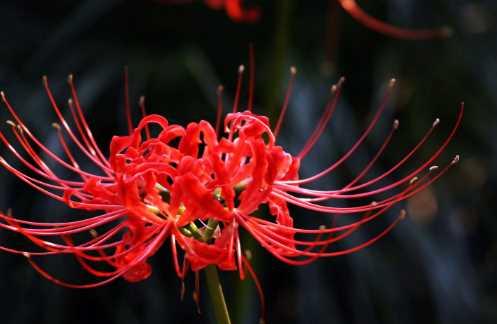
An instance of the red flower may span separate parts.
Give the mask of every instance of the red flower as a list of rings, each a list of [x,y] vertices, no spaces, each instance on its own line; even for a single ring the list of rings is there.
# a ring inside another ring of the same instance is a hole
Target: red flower
[[[392,25],[373,17],[368,14],[357,4],[355,0],[338,0],[339,3],[345,11],[360,23],[369,28],[377,32],[391,37],[403,39],[411,39],[415,40],[418,39],[445,38],[451,35],[451,28],[445,27],[434,29],[415,29],[403,28]]]
[[[217,133],[222,110],[219,90],[218,122],[215,128],[206,120],[184,126],[169,123],[166,118],[158,115],[146,115],[142,99],[140,104],[144,117],[134,129],[128,108],[129,135],[113,136],[108,159],[97,145],[82,110],[71,76],[69,82],[72,98],[68,104],[73,121],[65,119],[51,92],[46,77],[43,83],[60,124],[54,125],[66,157],[58,156],[33,135],[2,92],[0,97],[12,116],[11,130],[24,154],[0,131],[0,139],[6,147],[24,166],[25,171],[13,166],[0,157],[1,165],[33,188],[82,212],[81,220],[49,223],[22,220],[7,214],[0,214],[0,227],[24,235],[42,250],[24,251],[1,246],[6,251],[25,255],[34,268],[47,278],[61,285],[72,287],[94,287],[122,277],[131,282],[145,279],[152,273],[148,260],[166,240],[170,240],[175,269],[181,279],[188,270],[198,271],[211,264],[223,270],[238,270],[243,278],[245,267],[255,276],[243,252],[239,232],[242,227],[274,256],[287,263],[297,265],[309,263],[320,257],[329,257],[355,252],[373,243],[386,234],[404,217],[405,211],[381,232],[357,246],[340,250],[335,244],[352,234],[363,225],[373,221],[397,203],[414,195],[438,179],[458,160],[458,156],[445,166],[440,168],[432,165],[453,138],[462,118],[462,106],[452,131],[432,156],[395,182],[381,187],[372,188],[406,163],[428,139],[439,122],[438,118],[422,139],[396,164],[384,173],[368,180],[363,180],[376,161],[386,149],[398,125],[396,120],[389,134],[373,158],[351,182],[339,188],[324,190],[311,189],[307,185],[331,173],[344,163],[365,140],[376,125],[384,109],[395,82],[391,81],[382,103],[369,124],[357,141],[341,158],[319,173],[302,179],[298,177],[300,165],[319,139],[337,106],[344,79],[332,88],[332,95],[318,124],[299,153],[292,154],[276,143],[282,125],[296,72],[294,68],[285,100],[275,127],[271,127],[268,117],[252,113],[252,93],[246,111],[238,112],[243,67],[241,66],[233,111],[224,118],[223,136]],[[89,273],[101,279],[94,283],[78,285],[55,279],[34,262],[32,255],[72,254]],[[289,203],[325,215],[347,215],[352,220],[346,225],[310,229],[296,227],[288,208]],[[38,151],[77,177],[60,177],[40,155]],[[85,156],[99,169],[99,173],[84,171],[74,156]],[[335,201],[368,201],[339,208]],[[260,214],[263,205],[270,211],[267,217]],[[385,197],[373,203],[372,198],[381,193]],[[71,151],[75,146],[81,152],[77,155]],[[89,216],[88,211],[98,212],[98,216]]]
[[[243,5],[243,0],[204,0],[204,3],[210,8],[214,10],[225,10],[229,18],[235,22],[246,23],[253,23],[259,21],[261,14],[261,12],[258,7],[246,8]],[[170,4],[175,3],[183,3],[192,2],[192,0],[155,0],[162,3]]]
[[[236,22],[244,22],[251,23],[255,22],[259,20],[261,14],[259,8],[244,8],[242,4],[243,0],[204,0],[207,6],[213,9],[220,10],[224,9],[229,17]]]

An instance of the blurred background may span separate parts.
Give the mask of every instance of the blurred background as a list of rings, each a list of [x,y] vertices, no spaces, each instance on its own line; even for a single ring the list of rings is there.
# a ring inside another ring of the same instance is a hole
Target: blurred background
[[[256,57],[255,111],[275,118],[283,101],[290,66],[295,65],[299,71],[287,117],[279,141],[290,152],[297,153],[316,124],[324,108],[330,86],[344,75],[347,79],[337,113],[317,146],[302,164],[302,175],[310,175],[337,159],[355,141],[377,107],[388,80],[394,76],[400,82],[385,114],[366,144],[342,169],[315,185],[321,188],[334,188],[349,181],[375,151],[397,117],[401,124],[391,148],[372,172],[378,174],[399,160],[427,131],[436,117],[442,119],[434,137],[415,159],[419,164],[433,152],[453,125],[460,102],[467,103],[463,126],[438,163],[449,163],[455,154],[461,154],[461,163],[435,185],[404,204],[410,215],[387,237],[367,249],[348,256],[320,260],[306,267],[293,267],[275,260],[263,249],[250,242],[255,267],[266,295],[267,323],[497,323],[497,219],[493,212],[497,206],[497,132],[497,2],[490,0],[394,0],[358,1],[368,13],[395,25],[416,28],[451,26],[454,35],[446,39],[409,41],[391,38],[369,30],[349,16],[334,0],[302,0],[244,1],[247,8],[259,7],[262,16],[256,23],[235,23],[223,10],[212,10],[201,1],[105,0],[62,1],[2,1],[0,5],[0,86],[36,134],[56,150],[57,137],[50,125],[56,119],[42,88],[41,75],[48,75],[59,102],[68,99],[67,74],[74,73],[79,94],[99,143],[105,152],[112,135],[126,133],[123,105],[123,66],[129,66],[132,103],[145,94],[148,112],[163,114],[172,122],[181,124],[215,117],[216,86],[224,84],[226,105],[232,102],[238,65],[247,63],[249,42],[254,44]],[[168,248],[154,255],[152,278],[134,285],[121,280],[97,289],[73,290],[60,287],[41,278],[22,257],[0,254],[0,323],[107,323],[210,323],[209,306],[204,292],[201,303],[202,315],[198,315],[191,294],[193,279],[188,279],[186,298],[180,302],[180,284],[173,271]],[[28,188],[4,169],[0,173],[0,210],[13,209],[15,216],[49,220],[69,212],[67,208]],[[257,323],[260,313],[257,296],[251,281],[240,282],[235,272],[221,274],[234,323]],[[64,278],[81,272],[75,262],[56,257],[40,260],[43,266]],[[343,247],[356,245],[395,217],[395,210],[371,228],[366,228],[343,243]],[[313,217],[327,217],[291,209],[300,224]],[[16,239],[0,233],[0,243],[8,245]],[[0,120],[9,118],[5,110],[0,111]]]

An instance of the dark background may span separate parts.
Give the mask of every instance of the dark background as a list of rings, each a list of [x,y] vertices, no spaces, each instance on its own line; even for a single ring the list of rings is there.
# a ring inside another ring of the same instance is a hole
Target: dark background
[[[105,150],[112,135],[125,133],[122,88],[122,66],[129,65],[132,98],[135,103],[140,95],[146,95],[148,112],[164,114],[171,122],[186,124],[190,120],[215,119],[215,89],[219,83],[225,84],[227,104],[232,99],[238,65],[247,62],[248,44],[253,41],[256,51],[256,111],[273,117],[282,103],[290,65],[296,65],[299,72],[290,108],[280,140],[290,152],[297,152],[313,129],[324,106],[330,85],[343,75],[348,78],[337,114],[318,146],[304,162],[301,173],[308,176],[336,159],[355,139],[377,105],[382,92],[391,76],[400,81],[390,107],[365,147],[342,169],[319,183],[319,187],[334,188],[354,176],[387,132],[394,117],[400,119],[401,127],[392,146],[374,172],[384,170],[409,150],[439,116],[442,122],[434,138],[417,159],[426,158],[449,131],[461,100],[467,104],[462,128],[440,160],[445,164],[458,152],[462,162],[433,187],[406,203],[410,217],[378,244],[349,256],[320,260],[306,267],[294,267],[275,261],[262,247],[252,247],[256,268],[265,291],[268,323],[497,323],[497,282],[496,165],[497,49],[496,2],[460,0],[391,0],[359,1],[369,13],[395,24],[413,27],[451,26],[455,33],[450,39],[415,41],[391,39],[367,29],[348,16],[334,1],[303,0],[251,1],[261,7],[263,18],[256,24],[236,24],[221,11],[210,10],[200,1],[182,5],[165,5],[149,0],[136,1],[102,0],[68,1],[2,1],[0,5],[0,85],[37,135],[56,150],[57,139],[50,125],[55,119],[41,85],[41,76],[47,74],[61,103],[69,94],[65,81],[68,73],[74,73],[82,102],[98,141]],[[209,323],[209,306],[204,292],[202,299],[202,316],[197,315],[191,296],[192,280],[187,281],[188,294],[182,303],[179,297],[180,285],[174,273],[168,248],[153,256],[154,275],[143,283],[131,284],[121,280],[100,288],[87,290],[64,289],[41,278],[22,257],[0,254],[0,323],[121,323]],[[68,209],[33,191],[5,171],[0,171],[0,209],[12,208],[16,216],[48,220],[68,214]],[[224,273],[223,280],[235,323],[256,323],[259,315],[258,301],[251,282],[240,283],[235,273]],[[62,277],[81,279],[77,265],[67,258],[48,258],[39,262]],[[374,228],[367,228],[343,244],[344,248],[364,239]],[[292,209],[295,219],[324,216]],[[11,244],[16,240],[0,231],[0,244]],[[378,224],[385,225],[392,214]],[[8,119],[5,109],[0,118]]]

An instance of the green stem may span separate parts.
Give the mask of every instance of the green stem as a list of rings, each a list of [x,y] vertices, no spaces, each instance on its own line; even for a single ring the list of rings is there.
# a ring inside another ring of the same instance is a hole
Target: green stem
[[[223,291],[222,286],[220,282],[218,273],[216,265],[209,265],[205,270],[208,290],[214,310],[215,317],[218,324],[231,324],[230,316],[228,310],[225,300]],[[207,226],[203,234],[203,241],[208,242],[214,233],[215,230],[218,225],[218,221],[213,219],[209,219]]]
[[[207,286],[210,297],[214,310],[214,314],[217,324],[231,324],[230,316],[228,310],[225,300],[223,290],[219,278],[217,267],[214,265],[209,265],[205,270]],[[197,226],[193,223],[189,224],[186,229],[192,236],[201,241],[208,242],[211,238],[215,230],[218,225],[218,221],[209,218],[207,226],[203,234],[199,230]]]
[[[215,319],[217,324],[231,324],[231,320],[225,300],[222,287],[219,278],[217,267],[213,265],[210,265],[204,269],[205,271],[208,291],[209,293],[214,310]]]

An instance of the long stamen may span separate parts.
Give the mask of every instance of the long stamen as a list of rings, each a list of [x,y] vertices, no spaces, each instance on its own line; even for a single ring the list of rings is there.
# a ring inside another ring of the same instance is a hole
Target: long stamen
[[[61,123],[71,138],[78,146],[81,150],[86,155],[96,164],[102,168],[108,175],[110,170],[107,163],[105,159],[100,157],[99,160],[95,155],[95,151],[98,155],[99,152],[98,147],[92,137],[91,133],[82,113],[81,108],[79,104],[79,99],[77,98],[74,86],[71,87],[75,104],[84,129],[92,144],[92,147],[96,150],[88,152],[76,137],[72,131],[68,124],[64,118],[56,102],[48,83],[48,78],[44,75],[43,80],[44,86],[49,99],[54,110]],[[28,134],[32,139],[42,150],[44,146],[33,136],[28,131]],[[71,75],[68,78],[69,85],[73,85],[73,79]]]
[[[109,163],[97,144],[94,138],[90,128],[84,115],[74,82],[74,78],[72,74],[69,75],[67,80],[71,91],[71,95],[83,130],[90,142],[91,146],[94,150],[101,163],[105,166],[109,167]],[[49,87],[48,86],[48,80],[45,76],[45,87],[51,99],[52,105],[58,116],[61,115],[54,100]],[[69,133],[70,129],[64,125],[66,129]],[[78,118],[75,118],[75,122],[78,119]],[[106,168],[102,168],[105,170]]]
[[[72,164],[76,169],[80,169],[79,165],[75,159],[68,146],[66,142],[62,133],[60,125],[56,123],[52,123],[52,125],[56,130],[59,141],[65,153]]]
[[[55,178],[49,171],[48,175],[46,172],[30,163],[22,156],[19,153],[10,143],[5,137],[5,136],[0,130],[0,139],[12,154],[24,165],[31,171],[48,180],[53,181],[58,183],[62,183],[69,186],[81,186],[84,184],[81,182],[64,180],[59,178]],[[6,161],[2,157],[0,160]]]
[[[399,121],[395,120],[389,133],[380,148],[375,155],[362,171],[348,184],[343,189],[347,189],[351,187],[356,183],[359,181],[367,174],[374,164],[378,159],[384,152],[391,140],[395,131],[398,129],[399,125]]]
[[[342,250],[330,252],[313,252],[301,250],[291,247],[263,234],[252,228],[248,229],[262,244],[266,245],[266,248],[275,256],[289,263],[287,258],[272,247],[274,245],[289,254],[295,254],[296,256],[319,257],[332,257],[349,254],[364,249],[380,239],[390,232],[399,222],[405,218],[406,214],[404,210],[402,210],[397,218],[381,232],[367,241],[354,247]],[[295,261],[289,264],[299,265],[299,263]],[[266,244],[272,244],[269,246]]]
[[[97,157],[96,151],[83,130],[84,127],[82,125],[79,119],[79,117],[74,104],[73,99],[69,98],[67,101],[68,106],[77,130],[83,142],[84,146],[83,145],[85,151],[86,149],[92,157]]]
[[[369,125],[352,147],[338,160],[333,164],[324,170],[313,176],[312,176],[300,181],[303,183],[307,183],[322,177],[328,174],[344,163],[357,149],[365,140],[369,135],[373,129],[376,125],[379,119],[386,107],[396,81],[395,79],[391,79],[387,90],[377,111],[374,116]]]
[[[43,269],[33,260],[29,254],[25,254],[26,259],[37,272],[45,278],[50,281],[58,285],[70,288],[93,288],[97,287],[102,286],[115,280],[120,277],[125,273],[148,257],[151,252],[155,250],[160,243],[161,243],[169,229],[169,226],[166,226],[157,236],[144,250],[141,254],[124,267],[119,269],[111,276],[106,279],[94,283],[88,284],[72,284],[56,278]]]
[[[240,65],[238,69],[238,76],[236,90],[233,106],[232,112],[235,113],[237,112],[239,107],[239,103],[241,92],[242,83],[243,79],[243,74],[245,69],[244,65]]]
[[[4,167],[10,172],[15,175],[20,179],[35,189],[48,196],[58,201],[66,203],[70,206],[76,208],[93,208],[98,209],[100,208],[105,210],[116,209],[123,206],[111,204],[103,204],[80,202],[68,199],[62,195],[62,196],[53,193],[37,185],[27,176],[23,173],[16,169],[11,166],[2,158],[0,160],[0,164]]]
[[[274,136],[277,137],[278,135],[288,107],[290,98],[292,93],[293,87],[294,82],[297,71],[295,67],[292,66],[290,69],[290,77],[283,105],[281,110],[279,116],[276,126],[274,130]]]
[[[430,129],[428,130],[422,138],[403,158],[387,171],[376,177],[361,184],[353,186],[347,186],[341,189],[336,190],[332,190],[320,191],[321,193],[326,194],[333,194],[344,193],[354,191],[365,188],[374,184],[382,180],[405,164],[426,142],[432,134],[435,128],[439,123],[439,119],[437,118]],[[293,191],[295,190],[304,194],[312,193],[312,191],[308,191],[304,192],[300,186],[289,186],[286,184],[298,184],[300,181],[288,181],[284,183],[278,183],[277,186],[282,186],[285,190],[289,191]],[[414,172],[405,177],[411,179]]]
[[[464,103],[461,104],[456,121],[451,131],[444,141],[433,155],[420,166],[403,178],[381,189],[384,190],[390,189],[407,182],[421,172],[433,164],[433,163],[445,149],[455,135],[461,123],[464,112]],[[384,178],[396,169],[408,159],[419,147],[427,137],[426,135],[411,152],[392,168],[378,177],[360,185],[346,189],[344,192],[360,189],[368,186]],[[317,192],[315,193],[328,195],[329,198],[341,192],[341,190],[337,191],[325,191]],[[439,121],[440,120],[436,119],[427,135],[438,125]],[[304,192],[303,189],[296,188],[298,192]],[[305,190],[305,192],[313,192],[311,191]]]
[[[332,98],[328,102],[326,106],[325,110],[320,119],[317,126],[305,144],[300,153],[297,154],[297,158],[302,159],[309,153],[316,143],[325,129],[327,124],[331,118],[338,104],[338,100],[341,94],[343,84],[346,78],[342,77],[337,84],[331,87]]]
[[[23,148],[27,151],[30,156],[40,167],[45,173],[47,172],[54,176],[54,172],[48,170],[50,170],[46,164],[39,156],[29,142],[25,134],[27,134],[34,144],[35,144],[52,159],[66,168],[78,174],[82,174],[96,177],[102,179],[111,179],[107,177],[97,176],[86,172],[80,169],[75,168],[70,164],[65,161],[58,156],[41,143],[36,137],[34,137],[26,126],[20,124],[16,127],[12,129],[16,137]]]
[[[58,186],[45,182],[35,179],[26,175],[22,173],[18,170],[9,166],[9,168],[14,169],[17,175],[21,175],[24,179],[32,183],[36,183],[44,187],[58,190],[75,189],[70,187],[70,184],[74,184],[77,186],[81,185],[81,183],[75,183],[60,179],[48,166],[35,151],[30,144],[28,140],[25,136],[24,131],[19,126],[12,123],[12,130],[17,139],[21,145],[26,151],[32,159],[39,167],[40,172],[34,172],[43,176],[43,177],[60,185]],[[37,168],[28,163],[28,167],[33,170]],[[1,161],[2,164],[8,164],[4,161]],[[76,193],[80,198],[84,198],[77,193]],[[12,151],[11,147],[8,149]],[[75,172],[79,174],[79,172]]]
[[[131,134],[133,129],[133,124],[131,110],[129,96],[129,79],[128,81],[129,75],[128,68],[127,65],[124,69],[123,78],[124,76],[124,100],[125,112],[128,130],[128,133]]]
[[[216,118],[215,127],[216,133],[219,137],[220,134],[221,120],[223,112],[223,95],[224,87],[221,85],[219,85],[216,92],[217,96],[217,101]]]
[[[171,243],[171,250],[174,268],[178,277],[181,279],[185,279],[184,278],[185,273],[180,269],[178,258],[178,254],[176,240],[176,236],[174,233],[171,237],[170,241]]]
[[[81,170],[76,169],[71,165],[67,163],[61,159],[50,150],[37,139],[26,126],[17,114],[7,99],[3,90],[0,95],[3,102],[15,120],[18,125],[19,130],[22,130],[22,134],[26,133],[31,140],[41,149],[54,160],[62,165],[67,168],[77,173],[82,172]],[[64,119],[62,123],[64,126],[68,126]],[[23,141],[17,137],[22,145]],[[29,149],[28,150],[29,153]]]
[[[449,164],[428,180],[423,182],[421,181],[416,181],[412,183],[417,185],[417,187],[409,187],[402,192],[371,205],[364,205],[352,207],[335,207],[319,205],[303,199],[295,197],[285,192],[275,189],[273,190],[272,194],[275,197],[283,199],[289,203],[311,210],[324,213],[347,214],[352,214],[376,209],[399,202],[413,196],[427,187],[437,180],[455,164],[459,161],[459,156],[456,156],[450,164]],[[388,186],[377,190],[374,192],[383,192]],[[366,196],[370,194],[365,195],[359,194],[358,197]],[[430,173],[436,172],[436,170]]]

